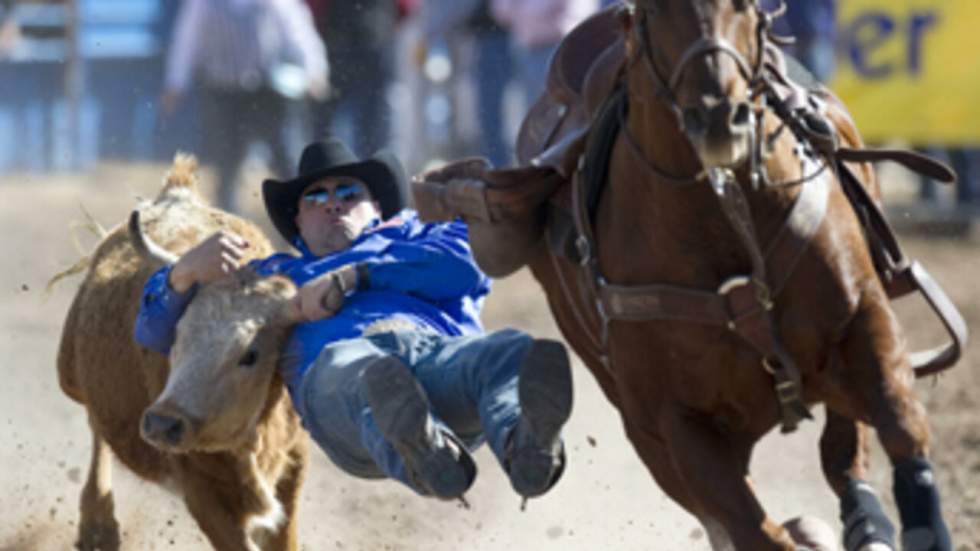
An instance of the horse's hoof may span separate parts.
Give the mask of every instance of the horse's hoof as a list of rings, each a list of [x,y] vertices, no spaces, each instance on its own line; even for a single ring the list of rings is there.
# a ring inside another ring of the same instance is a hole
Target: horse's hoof
[[[894,551],[894,549],[888,545],[880,542],[874,542],[860,548],[858,551]]]
[[[784,523],[783,526],[800,549],[815,551],[838,551],[837,538],[831,526],[819,518],[811,516],[804,516],[794,518]]]

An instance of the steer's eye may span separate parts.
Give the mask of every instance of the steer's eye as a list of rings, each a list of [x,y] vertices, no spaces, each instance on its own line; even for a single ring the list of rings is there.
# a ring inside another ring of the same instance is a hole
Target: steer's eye
[[[254,366],[258,359],[258,352],[254,349],[249,349],[241,358],[239,362],[239,366],[245,367],[249,367]]]

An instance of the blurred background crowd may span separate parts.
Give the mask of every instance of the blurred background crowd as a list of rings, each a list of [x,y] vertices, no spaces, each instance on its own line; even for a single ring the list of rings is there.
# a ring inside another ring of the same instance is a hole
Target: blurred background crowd
[[[214,170],[218,205],[237,211],[242,191],[242,166],[253,162],[282,177],[291,176],[299,150],[309,140],[335,134],[351,143],[361,157],[385,146],[395,150],[412,173],[442,159],[481,154],[500,167],[513,163],[512,148],[522,115],[543,89],[548,60],[563,35],[580,21],[616,1],[591,0],[0,0],[0,172],[83,170],[103,160],[167,162],[177,149],[196,153]],[[787,0],[788,13],[778,21],[778,33],[797,37],[790,49],[821,81],[831,81],[840,52],[834,0]],[[972,146],[945,148],[928,143],[910,144],[951,161],[961,177],[952,209],[947,203],[942,212],[971,217],[977,204],[980,157]],[[922,182],[917,192],[924,205],[939,205],[933,182]],[[759,0],[771,10],[779,0]]]

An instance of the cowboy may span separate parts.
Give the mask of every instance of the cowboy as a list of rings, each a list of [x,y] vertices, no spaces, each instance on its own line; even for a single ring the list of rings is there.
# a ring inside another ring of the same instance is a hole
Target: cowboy
[[[397,479],[421,495],[460,500],[474,481],[477,469],[469,452],[486,441],[508,474],[514,490],[526,499],[546,493],[560,477],[566,460],[559,430],[571,413],[572,389],[568,355],[562,344],[507,329],[485,335],[478,316],[491,282],[474,264],[463,222],[423,224],[405,204],[405,175],[396,157],[384,151],[361,161],[339,140],[309,144],[301,156],[298,177],[287,181],[265,180],[262,190],[266,210],[275,227],[300,254],[280,253],[250,264],[262,274],[285,274],[299,286],[297,305],[306,321],[296,325],[278,365],[295,407],[314,440],[340,468],[357,477]],[[246,241],[224,231],[209,238],[148,279],[135,329],[137,341],[147,348],[168,354],[177,322],[196,289],[238,267]]]

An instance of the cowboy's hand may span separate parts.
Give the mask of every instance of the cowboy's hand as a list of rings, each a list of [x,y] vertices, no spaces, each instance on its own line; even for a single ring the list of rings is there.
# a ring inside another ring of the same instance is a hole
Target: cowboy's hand
[[[412,180],[419,181],[423,181],[447,183],[452,180],[468,180],[466,179],[479,180],[484,179],[486,173],[492,169],[490,162],[486,159],[482,157],[468,157],[451,162],[442,166],[428,170],[419,175],[415,176]]]
[[[342,308],[348,291],[357,288],[357,272],[354,264],[349,264],[336,269],[307,282],[300,288],[296,299],[303,319],[310,321],[316,321],[333,316]]]
[[[480,202],[479,196],[484,194],[483,188],[486,174],[491,167],[489,161],[483,158],[469,157],[438,168],[429,170],[412,178],[411,187],[415,209],[423,222],[436,222],[451,221],[461,216],[468,222],[485,219],[488,214],[475,211],[473,207]]]
[[[171,288],[180,293],[186,292],[195,284],[205,284],[216,280],[240,268],[244,262],[245,251],[249,246],[248,241],[234,233],[226,230],[220,230],[184,254],[172,268],[169,277],[169,281]]]

